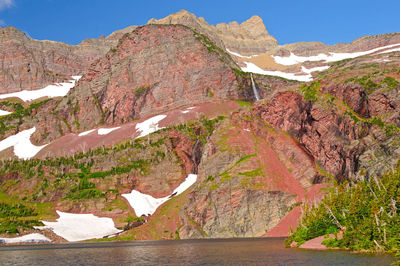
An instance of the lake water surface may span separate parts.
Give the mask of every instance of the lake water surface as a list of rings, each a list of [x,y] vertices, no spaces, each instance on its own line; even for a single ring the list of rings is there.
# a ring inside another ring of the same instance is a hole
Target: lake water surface
[[[148,241],[114,242],[41,245],[7,246],[0,247],[0,265],[123,265],[205,265],[209,264],[228,265],[389,265],[394,261],[394,257],[382,255],[376,256],[352,253],[344,251],[315,251],[296,249],[284,249],[282,238],[258,238],[256,239],[191,240],[169,241]]]

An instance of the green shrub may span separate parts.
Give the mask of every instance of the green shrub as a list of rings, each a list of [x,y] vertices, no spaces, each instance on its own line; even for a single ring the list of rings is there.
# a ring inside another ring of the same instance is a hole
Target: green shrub
[[[354,250],[364,250],[375,251],[381,248],[385,251],[396,253],[400,251],[400,218],[399,214],[400,204],[400,171],[385,174],[382,178],[373,178],[369,181],[363,181],[356,184],[350,184],[344,183],[333,188],[330,191],[317,206],[303,206],[304,212],[300,224],[285,242],[286,245],[290,245],[294,240],[300,245],[306,241],[316,237],[343,231],[343,240],[324,240],[326,244],[333,247],[342,247]]]
[[[0,202],[0,218],[17,217],[24,217],[35,216],[39,214],[33,209],[21,204],[14,204],[2,202]]]

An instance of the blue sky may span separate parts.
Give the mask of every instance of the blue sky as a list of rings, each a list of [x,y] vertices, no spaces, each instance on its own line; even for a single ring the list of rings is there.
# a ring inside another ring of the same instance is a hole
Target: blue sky
[[[253,15],[258,15],[263,19],[269,33],[275,37],[280,44],[302,41],[321,41],[328,44],[343,42],[348,42],[365,35],[379,34],[391,32],[400,32],[400,0],[273,0],[232,0],[228,1],[208,0],[193,1],[189,0],[166,0],[162,1],[154,0],[111,0],[0,0],[0,26],[13,26],[24,31],[34,39],[46,39],[76,44],[87,38],[96,38],[102,35],[107,35],[116,30],[132,25],[142,25],[152,18],[161,18],[185,8],[197,16],[203,16],[211,25],[223,22],[237,21],[241,23]]]

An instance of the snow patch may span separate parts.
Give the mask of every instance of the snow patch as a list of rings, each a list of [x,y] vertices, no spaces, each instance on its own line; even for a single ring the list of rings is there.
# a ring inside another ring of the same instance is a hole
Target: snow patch
[[[339,53],[329,52],[328,55],[323,53],[319,54],[315,56],[307,56],[309,57],[302,56],[298,56],[292,53],[287,57],[276,56],[272,56],[276,63],[283,65],[292,65],[309,61],[320,61],[331,62],[340,61],[346,59],[355,58],[361,56],[366,55],[385,49],[393,47],[400,45],[400,44],[394,44],[372,49],[367,51],[350,53]]]
[[[4,116],[12,113],[13,112],[3,111],[5,110],[0,110],[0,116]]]
[[[79,137],[88,135],[89,134],[95,131],[97,129],[92,129],[87,131],[86,131],[79,134],[78,135]]]
[[[396,48],[395,48],[378,53],[380,54],[389,53],[393,52],[400,51],[400,47]]]
[[[24,90],[17,92],[5,94],[0,94],[0,99],[10,98],[13,97],[17,97],[24,101],[30,101],[44,97],[50,97],[48,98],[63,96],[67,95],[70,89],[74,87],[76,82],[82,77],[80,76],[72,76],[73,80],[69,80],[69,82],[62,83],[58,83],[51,85],[49,85],[44,88],[36,90]]]
[[[0,243],[12,244],[17,243],[42,243],[51,242],[51,240],[41,234],[37,233],[32,233],[34,234],[30,234],[19,237],[13,238],[0,238]]]
[[[267,71],[260,68],[254,64],[249,62],[244,62],[246,65],[246,67],[242,67],[243,72],[250,72],[265,75],[276,76],[292,80],[295,80],[307,82],[312,80],[312,78],[311,74],[305,75],[296,75],[293,73],[288,73],[280,71]]]
[[[78,214],[68,213],[57,211],[57,213],[60,217],[56,222],[52,222],[42,221],[45,226],[34,227],[37,229],[51,229],[54,233],[70,242],[81,241],[90,239],[94,239],[101,238],[105,236],[112,235],[123,231],[116,229],[113,220],[110,218],[102,217],[98,217],[92,214]]]
[[[97,130],[98,135],[106,135],[122,127],[115,127],[113,128],[105,128],[93,129],[83,132],[77,135],[79,136],[79,137],[88,135],[89,134]]]
[[[140,135],[136,138],[139,138],[145,136],[163,128],[164,127],[158,127],[158,123],[162,120],[168,116],[165,115],[158,115],[151,118],[140,123],[138,123],[136,124],[136,128],[137,132],[140,132]]]
[[[98,129],[98,134],[101,135],[106,135],[120,128],[121,127],[116,127],[112,128],[102,128]]]
[[[195,183],[197,179],[197,175],[193,174],[189,174],[185,180],[185,181],[180,184],[173,192],[170,196],[163,197],[157,199],[149,195],[141,193],[141,192],[134,190],[129,194],[122,194],[122,196],[126,198],[131,206],[135,211],[137,217],[144,215],[148,216],[153,214],[159,206],[168,201],[169,199],[182,193]]]
[[[184,110],[180,112],[182,113],[186,113],[191,112],[189,111],[193,109],[196,107],[189,107]]]
[[[258,56],[259,55],[245,56],[241,55],[235,52],[231,51],[228,49],[226,49],[227,52],[238,57],[250,59],[250,58]]]
[[[311,74],[313,72],[319,71],[323,71],[330,68],[328,67],[330,66],[313,67],[315,68],[308,69],[303,66],[301,68],[304,73]]]
[[[20,159],[28,159],[33,157],[42,149],[48,145],[37,146],[33,145],[30,140],[31,135],[36,131],[36,127],[33,127],[33,128],[26,130],[20,132],[15,135],[10,136],[0,142],[0,151],[2,151],[10,147],[14,147],[14,154]]]

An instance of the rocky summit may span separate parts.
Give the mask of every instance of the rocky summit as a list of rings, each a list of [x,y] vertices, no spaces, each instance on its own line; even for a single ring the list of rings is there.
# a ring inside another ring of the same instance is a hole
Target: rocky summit
[[[13,27],[0,28],[0,183],[0,236],[9,237],[18,234],[39,233],[56,242],[78,241],[96,238],[119,240],[288,236],[297,226],[307,207],[327,199],[326,195],[342,186],[354,187],[374,180],[380,190],[374,194],[376,199],[389,188],[379,181],[382,176],[398,171],[400,151],[400,33],[362,37],[348,44],[327,45],[317,42],[280,45],[268,32],[260,17],[254,16],[240,24],[235,22],[212,25],[185,10],[161,19],[151,19],[146,25],[129,27],[97,39],[88,39],[75,46],[51,41],[34,40]],[[73,217],[78,224],[82,214],[93,214],[84,223],[100,223],[98,217],[108,219],[112,223],[89,235],[87,228],[74,236],[68,231],[67,217]],[[346,232],[346,226],[338,226],[347,216],[326,204],[325,215],[335,216],[336,222],[316,237],[329,233]],[[390,204],[394,211],[400,200]],[[302,242],[293,234],[295,245]]]

